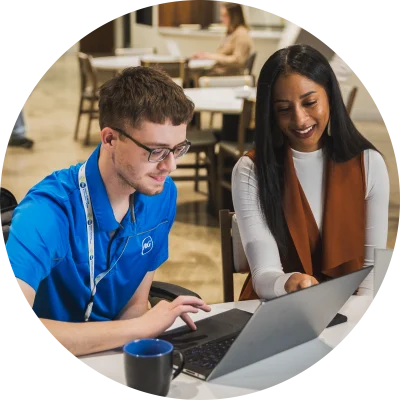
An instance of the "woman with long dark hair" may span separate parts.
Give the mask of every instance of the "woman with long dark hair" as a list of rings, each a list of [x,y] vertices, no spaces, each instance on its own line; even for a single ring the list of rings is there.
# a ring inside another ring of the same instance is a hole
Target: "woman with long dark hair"
[[[328,62],[318,51],[307,45],[295,45],[277,51],[266,61],[259,76],[256,105],[256,131],[255,148],[239,160],[234,169],[232,179],[233,200],[242,240],[251,271],[242,291],[241,299],[261,298],[269,299],[304,288],[328,279],[337,277],[373,264],[375,247],[386,248],[388,222],[389,182],[385,162],[375,147],[359,133],[347,113],[336,77]],[[372,277],[368,276],[360,288],[372,289]]]

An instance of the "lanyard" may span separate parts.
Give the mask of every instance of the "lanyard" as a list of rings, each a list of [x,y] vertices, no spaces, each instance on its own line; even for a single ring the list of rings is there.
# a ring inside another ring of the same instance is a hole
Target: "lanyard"
[[[118,258],[111,267],[94,278],[95,266],[94,228],[93,212],[91,201],[87,183],[85,170],[86,166],[86,162],[80,167],[79,174],[79,185],[83,206],[85,211],[88,243],[88,255],[90,275],[90,286],[91,294],[90,299],[86,308],[84,319],[87,323],[91,314],[97,285],[105,275],[107,275],[114,267],[116,265],[123,254],[129,242],[129,236]]]

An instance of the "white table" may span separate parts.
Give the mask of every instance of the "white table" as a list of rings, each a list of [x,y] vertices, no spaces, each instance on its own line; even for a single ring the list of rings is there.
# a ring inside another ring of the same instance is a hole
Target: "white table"
[[[140,56],[110,56],[108,57],[101,57],[93,58],[92,63],[93,67],[99,70],[114,71],[122,70],[126,68],[140,66]]]
[[[114,71],[118,71],[127,68],[140,66],[142,61],[164,63],[185,61],[185,58],[167,55],[149,54],[150,55],[132,56],[110,56],[93,58],[92,63],[95,68],[99,70]],[[188,65],[189,69],[200,69],[204,70],[211,69],[216,62],[212,60],[206,60],[190,59]]]
[[[244,395],[276,385],[298,374],[313,365],[331,351],[352,329],[358,322],[372,301],[372,296],[352,296],[340,311],[349,318],[347,322],[324,330],[322,334],[316,339],[221,377],[208,383],[181,373],[172,383],[168,397],[180,399],[217,399]],[[79,357],[83,362],[97,371],[121,384],[125,384],[123,360],[123,353],[116,351],[111,351],[94,355]],[[219,304],[213,305],[210,313],[200,312],[192,316],[195,321],[233,308],[238,308],[252,312],[258,307],[259,301],[253,301]],[[171,329],[181,326],[182,322],[177,320]]]
[[[225,87],[207,87],[205,88],[196,88],[184,89],[185,94],[192,100],[195,105],[195,111],[198,112],[206,111],[211,112],[217,112],[225,114],[239,115],[242,111],[243,105],[243,98],[246,98],[255,101],[256,95],[256,88],[248,87],[237,87],[233,88]]]
[[[192,70],[198,70],[196,69],[203,70],[208,70],[212,68],[216,63],[216,61],[212,60],[192,59],[190,59],[188,63],[188,68]]]
[[[235,88],[193,88],[193,89],[184,89],[185,94],[192,100],[195,105],[195,111],[198,112],[206,111],[215,112],[220,112],[226,114],[239,114],[242,112],[243,104],[243,100],[235,96]]]

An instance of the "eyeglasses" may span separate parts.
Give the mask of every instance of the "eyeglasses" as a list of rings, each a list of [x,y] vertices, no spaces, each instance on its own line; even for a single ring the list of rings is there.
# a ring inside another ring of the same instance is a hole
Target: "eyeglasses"
[[[167,158],[172,151],[175,159],[179,158],[185,155],[190,147],[191,143],[187,140],[177,145],[173,149],[164,147],[152,149],[148,147],[136,140],[121,129],[117,128],[109,127],[118,132],[132,141],[138,146],[142,148],[150,153],[148,159],[149,162],[156,163],[160,162]]]

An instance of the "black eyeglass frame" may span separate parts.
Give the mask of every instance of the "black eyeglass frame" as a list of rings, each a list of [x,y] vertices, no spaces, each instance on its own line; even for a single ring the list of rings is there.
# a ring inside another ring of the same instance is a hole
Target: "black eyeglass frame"
[[[123,130],[119,128],[111,127],[110,126],[111,129],[116,131],[118,132],[132,141],[138,146],[149,152],[148,162],[155,163],[161,162],[167,158],[171,152],[172,152],[175,158],[175,159],[183,157],[187,152],[190,148],[191,142],[186,139],[185,140],[184,142],[178,144],[171,149],[171,148],[166,147],[154,148],[152,149],[141,143],[132,137]],[[150,159],[153,152],[159,150],[169,150],[169,152],[162,159],[155,161],[154,161]],[[178,157],[175,157],[174,153],[176,149],[182,145],[186,145],[186,150],[183,154]]]

